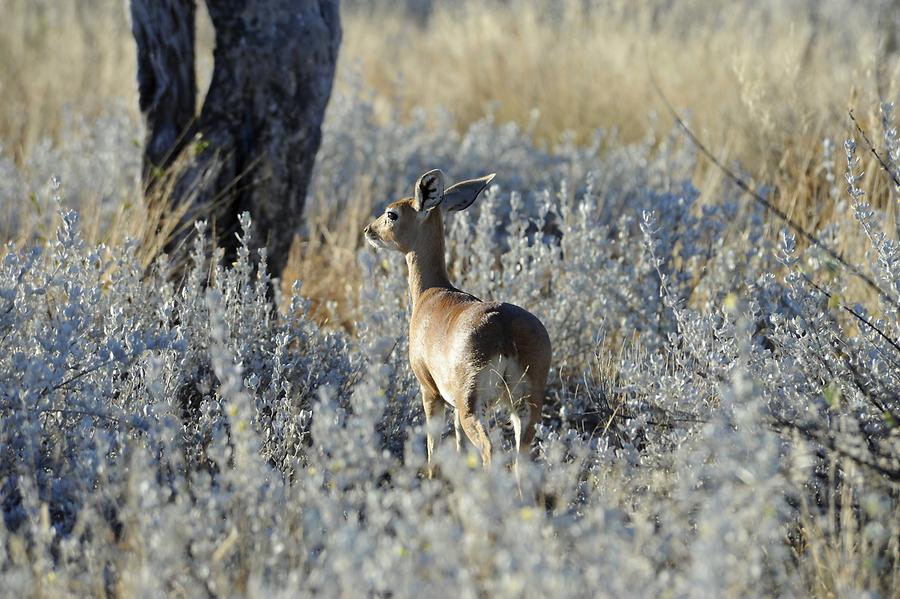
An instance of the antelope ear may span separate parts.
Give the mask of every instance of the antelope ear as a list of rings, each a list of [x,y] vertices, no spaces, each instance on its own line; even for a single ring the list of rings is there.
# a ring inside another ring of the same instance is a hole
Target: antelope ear
[[[460,182],[446,189],[443,200],[441,204],[443,209],[449,211],[458,211],[466,209],[474,202],[477,197],[495,177],[494,173],[475,179]]]
[[[426,211],[431,209],[440,204],[444,196],[444,192],[443,173],[438,168],[424,173],[418,180],[415,185],[415,193],[414,206],[417,211]]]

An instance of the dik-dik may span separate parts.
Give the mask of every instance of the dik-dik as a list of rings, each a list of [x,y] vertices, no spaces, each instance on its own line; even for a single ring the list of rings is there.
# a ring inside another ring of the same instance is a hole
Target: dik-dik
[[[415,184],[414,196],[398,200],[388,205],[384,213],[364,229],[365,238],[373,247],[401,252],[406,258],[412,310],[409,333],[409,358],[412,369],[420,385],[426,420],[428,462],[430,466],[434,449],[433,417],[443,413],[445,403],[453,407],[457,451],[461,450],[461,429],[480,452],[484,468],[491,463],[492,443],[485,429],[485,411],[499,401],[508,402],[517,449],[521,455],[529,452],[535,426],[539,422],[551,357],[551,343],[545,328],[539,319],[524,309],[508,303],[486,302],[453,286],[446,270],[443,222],[443,213],[467,209],[493,178],[494,174],[458,183],[445,189],[442,171],[432,170],[422,175]]]

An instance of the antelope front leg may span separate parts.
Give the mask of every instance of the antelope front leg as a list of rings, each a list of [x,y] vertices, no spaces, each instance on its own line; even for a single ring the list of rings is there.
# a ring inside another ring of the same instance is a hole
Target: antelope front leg
[[[433,474],[433,469],[432,458],[435,446],[435,435],[440,436],[440,430],[443,423],[442,419],[436,421],[434,417],[443,415],[443,400],[438,393],[426,388],[425,386],[421,386],[425,418],[426,440],[428,467],[428,479],[432,478]]]

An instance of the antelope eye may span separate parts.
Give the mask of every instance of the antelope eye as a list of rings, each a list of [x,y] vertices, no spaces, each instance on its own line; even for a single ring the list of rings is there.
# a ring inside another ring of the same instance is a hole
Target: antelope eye
[[[391,221],[396,221],[399,217],[398,213],[391,211],[387,211],[386,214],[387,218]]]

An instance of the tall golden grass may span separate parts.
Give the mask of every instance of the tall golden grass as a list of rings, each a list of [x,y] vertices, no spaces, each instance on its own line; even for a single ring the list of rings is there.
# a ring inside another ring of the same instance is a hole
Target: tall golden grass
[[[851,108],[873,137],[878,130],[878,103],[896,96],[900,62],[886,51],[875,2],[841,14],[837,3],[791,2],[762,4],[691,0],[681,2],[612,0],[601,4],[570,0],[555,2],[435,2],[427,20],[411,17],[394,3],[376,3],[372,9],[344,3],[344,36],[335,91],[341,92],[350,73],[359,76],[373,91],[381,118],[404,118],[416,107],[444,109],[460,129],[490,112],[496,120],[532,125],[538,138],[550,146],[567,133],[583,141],[597,128],[616,129],[624,142],[667,131],[673,124],[651,82],[654,76],[675,108],[687,116],[693,129],[724,162],[739,165],[752,184],[767,184],[774,189],[773,201],[804,227],[816,231],[832,221],[835,201],[821,177],[823,138],[835,141],[837,163],[842,160],[841,141],[855,135],[846,112]],[[0,0],[0,144],[19,159],[42,138],[55,138],[67,113],[97,114],[114,99],[123,99],[138,120],[133,47],[125,4],[117,0],[44,3],[31,0]],[[300,240],[292,253],[291,270],[305,282],[305,293],[323,302],[344,300],[356,284],[353,252],[359,242],[357,232],[369,203],[333,213],[310,207],[310,239]],[[872,156],[866,153],[864,187],[872,204],[887,210],[893,222],[897,208]],[[200,10],[197,67],[202,89],[210,71],[212,36]],[[724,181],[720,172],[701,160],[694,177],[707,200],[714,201]],[[861,258],[861,243],[845,238],[839,250]]]
[[[723,163],[738,166],[750,184],[772,188],[771,202],[804,228],[816,232],[847,213],[835,214],[835,204],[847,195],[833,196],[831,186],[823,184],[824,139],[832,140],[838,176],[843,172],[843,139],[858,136],[847,115],[851,108],[872,139],[880,132],[878,105],[897,95],[898,54],[888,55],[876,8],[831,5],[832,12],[812,2],[763,3],[687,0],[679,3],[614,0],[610,2],[488,2],[436,3],[425,23],[383,6],[345,14],[341,70],[357,72],[375,93],[382,118],[401,118],[417,108],[441,108],[462,128],[490,112],[498,122],[513,121],[532,128],[539,139],[550,146],[567,134],[586,142],[597,128],[618,131],[617,140],[661,139],[675,125],[654,85],[656,80],[668,100]],[[897,208],[883,174],[860,140],[867,201],[887,211],[889,224],[897,220]],[[701,160],[693,176],[706,201],[718,201],[725,178],[709,161]],[[840,238],[838,250],[852,260],[863,260],[866,245],[859,236]],[[853,284],[853,290],[862,298],[868,291]]]
[[[125,98],[138,119],[136,99],[135,52],[123,4],[109,1],[79,2],[35,2],[31,0],[0,0],[0,99],[0,141],[7,152],[20,159],[43,138],[56,138],[68,113],[94,117],[107,108],[113,99]]]
[[[896,96],[897,57],[885,57],[876,14],[849,13],[840,23],[825,23],[807,2],[808,13],[793,12],[800,3],[770,3],[765,10],[749,3],[687,1],[665,10],[669,3],[614,1],[599,7],[580,2],[449,3],[436,5],[428,23],[422,26],[383,8],[362,19],[358,13],[347,14],[342,60],[344,70],[355,67],[378,93],[384,110],[407,112],[418,106],[445,108],[461,127],[491,111],[497,120],[528,124],[537,110],[536,134],[552,143],[565,131],[573,132],[577,139],[586,140],[596,128],[616,129],[624,142],[641,139],[651,131],[664,131],[672,124],[651,82],[654,75],[675,108],[689,115],[691,126],[724,158],[737,161],[753,176],[778,188],[782,204],[811,226],[816,226],[822,193],[808,180],[819,161],[825,136],[840,142],[852,134],[846,110],[854,107],[867,125],[875,124],[878,101]]]

